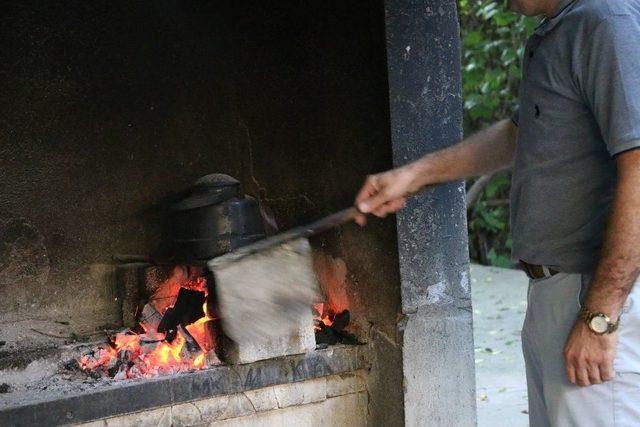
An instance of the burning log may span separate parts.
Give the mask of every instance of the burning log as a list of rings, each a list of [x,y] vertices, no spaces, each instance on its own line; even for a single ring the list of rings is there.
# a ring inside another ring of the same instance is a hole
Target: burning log
[[[347,310],[345,310],[340,313],[336,314],[333,320],[331,327],[335,330],[339,332],[342,332],[349,323],[350,321],[350,312]]]
[[[316,344],[321,345],[334,345],[339,343],[353,345],[361,344],[359,340],[352,334],[345,330],[350,321],[350,313],[347,309],[337,314],[324,310],[324,304],[315,304],[315,308],[319,315],[315,317],[315,330]]]
[[[163,339],[148,340],[146,339],[140,339],[140,354],[143,355],[149,354],[153,353],[158,350],[161,345],[164,341]]]
[[[154,331],[158,331],[158,328],[163,316],[156,310],[154,306],[150,304],[146,304],[143,309],[140,318],[140,324],[144,331],[148,333]]]
[[[181,360],[190,362],[191,364],[198,357],[202,354],[202,350],[200,346],[190,333],[186,329],[179,325],[177,329],[180,339],[184,340],[184,344],[181,349],[180,354]]]
[[[321,329],[315,332],[316,345],[319,346],[335,345],[339,342],[338,338],[334,332],[330,328],[325,326],[321,326]],[[325,346],[321,348],[326,348]]]
[[[178,334],[185,340],[185,344],[183,345],[183,349],[190,353],[195,353],[201,351],[201,347],[190,333],[183,327],[180,324],[177,329],[178,329]]]
[[[166,340],[172,342],[176,335],[178,325],[188,325],[205,316],[203,306],[206,299],[204,292],[189,289],[185,288],[181,288],[175,303],[173,307],[167,309],[157,328],[158,332],[167,333]]]

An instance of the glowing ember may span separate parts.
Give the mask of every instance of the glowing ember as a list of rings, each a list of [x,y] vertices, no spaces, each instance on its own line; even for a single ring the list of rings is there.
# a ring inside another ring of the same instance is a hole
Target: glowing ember
[[[95,376],[110,377],[117,379],[146,377],[204,368],[207,363],[206,352],[211,349],[211,337],[206,325],[207,321],[213,320],[207,313],[206,301],[203,306],[204,316],[186,327],[178,326],[175,337],[171,342],[165,341],[166,334],[157,332],[156,326],[150,327],[148,323],[142,324],[144,333],[138,334],[128,330],[118,333],[105,345],[83,355],[79,361],[81,368]],[[207,295],[206,280],[203,276],[182,285],[188,289],[201,292]]]
[[[189,333],[198,343],[203,350],[207,351],[212,350],[209,347],[209,342],[206,336],[210,333],[208,332],[205,325],[206,321],[215,320],[207,314],[207,307],[205,302],[203,306],[203,310],[206,315],[195,322],[185,327]]]
[[[313,305],[317,314],[314,317],[314,324],[316,344],[321,345],[334,345],[339,343],[353,345],[361,343],[356,336],[346,330],[350,322],[350,311],[346,309],[339,312],[335,312],[330,305],[328,308],[326,303],[318,303]]]
[[[321,329],[319,325],[320,322],[327,326],[331,326],[333,323],[333,319],[335,315],[331,310],[325,308],[325,303],[317,303],[313,305],[316,312],[316,314],[314,317],[315,324],[314,329],[319,330]]]
[[[205,277],[198,277],[198,278],[191,280],[186,283],[182,284],[181,287],[205,293],[206,296],[207,292],[207,283]]]

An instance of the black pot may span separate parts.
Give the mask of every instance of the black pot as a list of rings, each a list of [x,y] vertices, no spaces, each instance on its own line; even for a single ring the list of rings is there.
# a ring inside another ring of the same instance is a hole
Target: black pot
[[[194,184],[187,192],[188,195],[176,203],[172,208],[174,210],[188,210],[220,203],[233,197],[242,197],[240,182],[231,176],[223,174],[211,174],[198,179]]]
[[[172,223],[171,236],[175,257],[184,262],[205,261],[265,237],[264,227],[257,202],[251,197],[243,195],[238,181],[228,175],[212,174],[198,180],[187,196],[172,207]]]

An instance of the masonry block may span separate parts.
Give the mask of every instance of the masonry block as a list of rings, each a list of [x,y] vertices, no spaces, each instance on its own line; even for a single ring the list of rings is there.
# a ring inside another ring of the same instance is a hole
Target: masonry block
[[[316,379],[307,381],[281,385],[274,388],[275,393],[279,407],[282,408],[290,406],[300,405],[325,400],[327,395],[326,390],[326,379],[323,378]]]
[[[357,372],[353,373],[348,373],[327,377],[326,382],[326,387],[327,397],[334,397],[346,394],[354,393],[366,390],[366,376],[364,372]]]

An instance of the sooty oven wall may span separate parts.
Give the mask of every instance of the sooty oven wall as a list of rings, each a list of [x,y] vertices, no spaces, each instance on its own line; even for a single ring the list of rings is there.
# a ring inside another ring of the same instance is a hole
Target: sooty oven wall
[[[391,166],[383,4],[333,1],[235,2],[190,2],[159,0],[96,2],[16,2],[4,6],[1,19],[3,60],[0,71],[0,314],[16,328],[27,328],[31,319],[69,322],[68,333],[85,334],[105,326],[117,326],[120,316],[110,261],[112,253],[147,253],[158,244],[162,214],[172,197],[200,176],[213,172],[227,173],[243,181],[245,191],[259,197],[271,207],[283,229],[348,206],[365,175]],[[312,243],[347,266],[347,301],[373,347],[371,397],[381,395],[371,415],[391,426],[401,419],[400,353],[394,336],[400,297],[394,222],[373,220],[364,232],[352,224]]]

